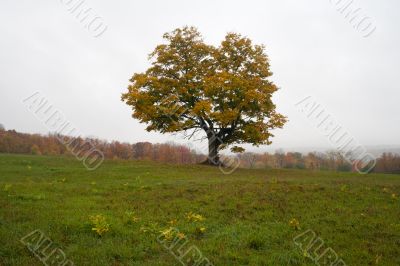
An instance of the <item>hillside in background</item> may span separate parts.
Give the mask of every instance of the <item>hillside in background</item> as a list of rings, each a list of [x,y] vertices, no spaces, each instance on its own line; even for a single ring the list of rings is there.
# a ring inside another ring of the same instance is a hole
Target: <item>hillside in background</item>
[[[88,151],[92,148],[96,148],[108,159],[143,160],[179,164],[195,164],[203,162],[206,158],[206,156],[186,146],[172,143],[157,144],[153,144],[149,142],[140,142],[132,144],[115,141],[110,142],[94,138],[77,138],[53,134],[45,135],[21,133],[11,130],[6,130],[0,127],[0,153],[10,153],[40,155],[71,155],[71,150],[80,151]],[[349,172],[355,172],[354,164],[350,161],[342,153],[335,151],[299,153],[301,152],[284,152],[279,150],[274,153],[257,153],[247,152],[235,155],[238,162],[237,166],[242,168],[279,169],[296,169],[327,170]],[[372,171],[382,173],[400,173],[400,155],[395,153],[388,152],[384,152],[377,157],[376,164]],[[379,151],[379,147],[375,147],[375,155]],[[385,151],[382,147],[380,150]]]

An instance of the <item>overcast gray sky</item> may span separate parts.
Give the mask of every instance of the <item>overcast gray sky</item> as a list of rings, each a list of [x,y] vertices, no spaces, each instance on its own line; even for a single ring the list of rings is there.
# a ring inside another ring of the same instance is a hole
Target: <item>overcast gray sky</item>
[[[329,142],[305,117],[294,104],[306,96],[311,96],[317,99],[332,116],[363,145],[400,145],[400,92],[399,88],[400,52],[399,16],[400,4],[399,0],[370,1],[354,1],[349,8],[360,8],[360,12],[376,30],[368,37],[341,13],[337,9],[342,3],[350,3],[350,0],[329,0],[223,1],[219,0],[195,1],[101,1],[87,0],[81,5],[92,8],[91,12],[102,18],[96,20],[108,28],[97,38],[68,9],[68,1],[77,2],[77,0],[30,1],[1,0],[0,7],[0,122],[8,129],[33,133],[48,133],[47,129],[43,122],[36,119],[23,104],[21,100],[39,90],[85,135],[106,139],[132,142],[145,141],[156,142],[179,141],[180,137],[145,132],[145,126],[132,119],[130,108],[120,101],[120,94],[126,90],[129,79],[134,72],[143,72],[148,66],[147,56],[160,41],[163,33],[185,25],[194,25],[201,31],[206,42],[217,45],[228,31],[233,31],[248,36],[256,43],[266,45],[272,69],[274,82],[281,88],[274,97],[279,111],[289,117],[289,121],[283,129],[275,131],[274,144],[268,149],[306,147],[329,147]]]

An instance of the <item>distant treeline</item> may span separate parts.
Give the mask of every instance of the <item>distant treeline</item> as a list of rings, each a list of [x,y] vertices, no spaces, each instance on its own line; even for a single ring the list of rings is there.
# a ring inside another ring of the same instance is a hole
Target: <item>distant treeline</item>
[[[150,160],[154,161],[179,164],[193,164],[205,161],[206,157],[204,154],[200,154],[186,146],[172,143],[158,144],[154,144],[147,142],[140,142],[133,144],[114,141],[110,142],[94,138],[75,138],[53,134],[45,135],[20,133],[13,130],[7,131],[0,127],[0,153],[13,153],[43,155],[69,155],[71,147],[76,151],[78,149],[85,150],[94,147],[102,152],[105,158],[112,159]],[[305,154],[297,152],[288,152],[278,151],[273,154],[267,153],[260,154],[247,152],[237,155],[240,162],[240,167],[245,168],[286,168],[341,171],[355,171],[354,166],[346,160],[342,153],[331,151],[326,153],[316,152]],[[377,160],[373,172],[386,173],[400,173],[400,157],[398,154],[384,153]],[[64,144],[69,142],[68,148]]]
[[[0,153],[12,153],[42,155],[70,155],[71,151],[75,154],[80,154],[85,152],[94,147],[103,153],[105,158],[110,159],[123,159],[150,160],[169,163],[184,164],[189,164],[198,163],[204,161],[206,157],[185,146],[172,143],[158,144],[154,144],[147,142],[140,142],[132,144],[115,141],[110,142],[103,140],[92,138],[75,138],[53,134],[45,135],[20,133],[13,130],[4,131],[0,127]],[[68,143],[68,145],[63,144]]]
[[[348,161],[342,153],[335,151],[329,151],[325,153],[319,152],[312,152],[305,154],[297,152],[279,152],[279,151],[272,154],[266,153],[262,154],[254,153],[244,153],[238,155],[241,163],[241,167],[248,168],[289,168],[306,169],[319,170],[346,171],[356,172],[354,165]],[[371,172],[382,173],[395,173],[400,174],[400,157],[398,154],[388,153],[383,153],[380,157],[376,158],[376,163]]]

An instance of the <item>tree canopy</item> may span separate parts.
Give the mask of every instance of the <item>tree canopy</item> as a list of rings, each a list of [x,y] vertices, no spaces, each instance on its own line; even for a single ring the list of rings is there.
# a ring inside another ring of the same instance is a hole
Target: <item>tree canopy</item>
[[[271,130],[275,128],[282,128],[286,121],[286,117],[276,112],[276,107],[272,100],[272,95],[279,88],[269,79],[272,74],[264,45],[253,45],[250,39],[235,33],[228,33],[218,47],[205,44],[199,31],[193,27],[183,27],[163,35],[166,43],[157,46],[149,56],[152,66],[142,73],[135,73],[131,79],[126,93],[122,94],[122,98],[133,110],[132,116],[142,122],[147,124],[147,131],[158,131],[162,133],[198,130],[204,130],[208,140],[209,153],[208,162],[215,165],[220,164],[218,150],[236,144],[250,143],[254,145],[270,144],[272,135]],[[235,152],[240,152],[245,149],[235,146],[230,149]]]

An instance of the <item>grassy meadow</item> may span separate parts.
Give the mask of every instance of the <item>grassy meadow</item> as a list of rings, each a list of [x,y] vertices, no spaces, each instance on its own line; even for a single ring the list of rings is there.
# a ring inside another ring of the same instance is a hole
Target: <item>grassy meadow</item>
[[[108,160],[96,171],[88,171],[74,157],[55,157],[0,154],[0,265],[44,265],[19,239],[38,229],[56,244],[75,265],[183,265],[156,239],[161,235],[168,239],[170,226],[179,229],[180,236],[188,241],[188,245],[197,247],[213,265],[316,265],[307,252],[303,252],[294,242],[293,238],[309,229],[322,239],[326,248],[330,247],[348,265],[400,265],[400,176],[379,174],[361,175],[350,173],[275,169],[255,170],[239,169],[229,175],[225,175],[217,168],[201,165],[180,166],[139,161]],[[100,225],[93,225],[93,218],[97,214]]]

